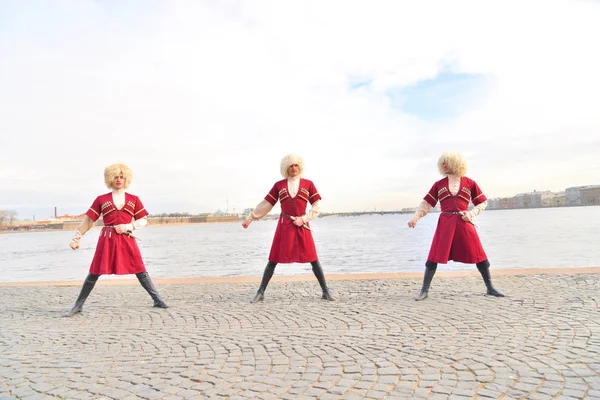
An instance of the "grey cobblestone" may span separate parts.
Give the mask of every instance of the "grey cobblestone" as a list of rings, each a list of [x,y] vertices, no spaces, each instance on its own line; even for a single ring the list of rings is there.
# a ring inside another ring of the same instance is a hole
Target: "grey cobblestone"
[[[154,309],[136,283],[119,285],[98,284],[85,306],[84,312],[68,319],[60,315],[71,307],[79,291],[79,281],[73,286],[0,286],[0,365],[0,399],[53,398],[84,399],[159,399],[163,400],[220,398],[237,399],[441,399],[498,398],[561,399],[600,398],[600,321],[597,317],[600,300],[600,273],[572,274],[541,273],[536,275],[497,276],[493,281],[508,297],[499,299],[483,296],[481,278],[436,276],[428,299],[419,303],[412,300],[420,286],[420,278],[373,280],[352,279],[331,281],[339,301],[321,302],[316,284],[312,280],[270,284],[264,304],[248,304],[256,289],[256,283],[189,283],[162,285],[159,289],[172,308],[164,310]]]

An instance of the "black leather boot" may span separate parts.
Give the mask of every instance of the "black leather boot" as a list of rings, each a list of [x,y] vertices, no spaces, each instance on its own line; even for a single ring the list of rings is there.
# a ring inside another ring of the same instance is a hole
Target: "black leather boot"
[[[491,281],[491,277],[489,271],[490,262],[487,259],[477,264],[476,265],[479,271],[482,276],[487,289],[487,295],[498,297],[505,297],[505,295],[496,290],[493,286]]]
[[[154,307],[163,308],[168,308],[168,306],[163,300],[158,293],[158,292],[154,286],[150,277],[147,271],[141,273],[135,274],[142,286],[148,293],[154,301]]]
[[[432,280],[435,274],[437,267],[437,263],[432,262],[427,260],[426,266],[422,288],[419,294],[414,300],[419,301],[426,299],[428,296],[428,291]]]
[[[317,261],[311,262],[313,272],[317,279],[319,283],[322,290],[322,300],[334,301],[335,300],[332,295],[331,295],[327,286],[323,270],[318,259]]]
[[[85,280],[80,293],[77,299],[75,304],[71,310],[63,316],[70,317],[82,311],[82,307],[95,285],[98,279],[99,275],[89,274],[88,275]]]
[[[264,293],[270,280],[272,277],[277,263],[270,261],[268,261],[264,271],[262,279],[257,293],[249,303],[255,303],[260,301],[264,301]]]

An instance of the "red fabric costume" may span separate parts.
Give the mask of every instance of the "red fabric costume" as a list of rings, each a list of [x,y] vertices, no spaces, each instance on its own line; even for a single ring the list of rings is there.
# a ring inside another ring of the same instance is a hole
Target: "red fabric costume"
[[[135,219],[140,219],[148,215],[148,214],[139,198],[125,192],[125,204],[121,210],[117,209],[113,202],[112,193],[108,193],[97,197],[85,215],[96,221],[102,214],[104,226],[101,231],[92,263],[89,272],[96,275],[111,274],[123,275],[140,273],[146,271],[136,239],[125,234],[117,234],[112,226],[131,223]]]
[[[451,195],[449,188],[448,178],[446,177],[435,183],[424,199],[433,207],[440,201],[441,211],[429,254],[428,261],[445,264],[450,260],[458,262],[473,264],[486,260],[487,258],[474,225],[463,220],[458,211],[467,211],[470,200],[477,205],[487,200],[476,182],[466,177],[461,177],[459,190],[456,196]]]
[[[319,194],[312,181],[300,178],[298,193],[292,198],[288,192],[287,179],[276,182],[272,189],[265,198],[271,205],[275,205],[279,199],[281,206],[281,215],[278,222],[269,257],[269,260],[276,263],[303,263],[312,262],[318,260],[315,246],[311,231],[305,228],[294,225],[290,216],[300,216],[305,215],[308,201],[312,204],[322,198]],[[309,227],[309,222],[305,224]]]

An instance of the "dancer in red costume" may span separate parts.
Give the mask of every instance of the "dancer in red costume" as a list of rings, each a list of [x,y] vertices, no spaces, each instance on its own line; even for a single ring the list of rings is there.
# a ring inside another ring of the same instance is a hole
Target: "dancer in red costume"
[[[264,293],[278,263],[311,263],[313,272],[322,288],[322,300],[334,300],[327,287],[324,274],[318,258],[310,227],[310,221],[319,215],[321,197],[312,181],[300,177],[305,167],[302,158],[294,154],[286,155],[281,161],[280,170],[284,179],[275,183],[273,187],[262,202],[258,204],[242,224],[243,228],[248,228],[252,221],[260,219],[273,209],[278,200],[281,205],[281,211],[267,264],[257,293],[251,301],[253,303],[264,300]],[[310,202],[311,206],[310,212],[306,213],[306,208]]]
[[[167,304],[160,297],[149,276],[144,265],[139,248],[133,235],[134,230],[146,226],[148,213],[138,197],[125,192],[132,180],[132,171],[125,164],[113,164],[104,170],[105,185],[112,191],[97,197],[87,212],[83,220],[76,230],[70,246],[74,250],[78,250],[81,237],[93,226],[95,221],[102,216],[104,225],[100,233],[97,246],[89,272],[74,306],[65,316],[71,316],[82,311],[83,305],[93,288],[100,275],[109,274],[135,274],[141,284],[154,300],[154,307],[168,308]]]
[[[441,212],[426,264],[424,279],[422,288],[415,300],[420,301],[428,297],[429,287],[437,268],[438,263],[446,264],[450,260],[463,263],[475,263],[487,287],[487,295],[499,297],[505,297],[492,286],[489,270],[490,265],[472,220],[487,207],[487,199],[475,181],[465,176],[467,168],[466,162],[460,153],[446,152],[438,159],[438,169],[444,178],[434,184],[419,206],[413,217],[408,223],[409,228],[414,228],[420,218],[424,217],[440,201]],[[469,212],[468,206],[471,201],[474,206]]]

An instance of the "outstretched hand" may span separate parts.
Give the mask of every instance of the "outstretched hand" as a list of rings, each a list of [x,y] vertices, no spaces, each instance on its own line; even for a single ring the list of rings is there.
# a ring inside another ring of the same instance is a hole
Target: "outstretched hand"
[[[247,229],[251,223],[252,221],[251,219],[247,219],[242,223],[242,227],[245,229]]]
[[[410,228],[414,228],[416,226],[417,222],[418,221],[414,219],[410,219],[412,220],[408,221],[408,227]]]
[[[75,241],[71,241],[69,245],[70,245],[70,246],[73,250],[77,250],[79,247],[79,243]]]

